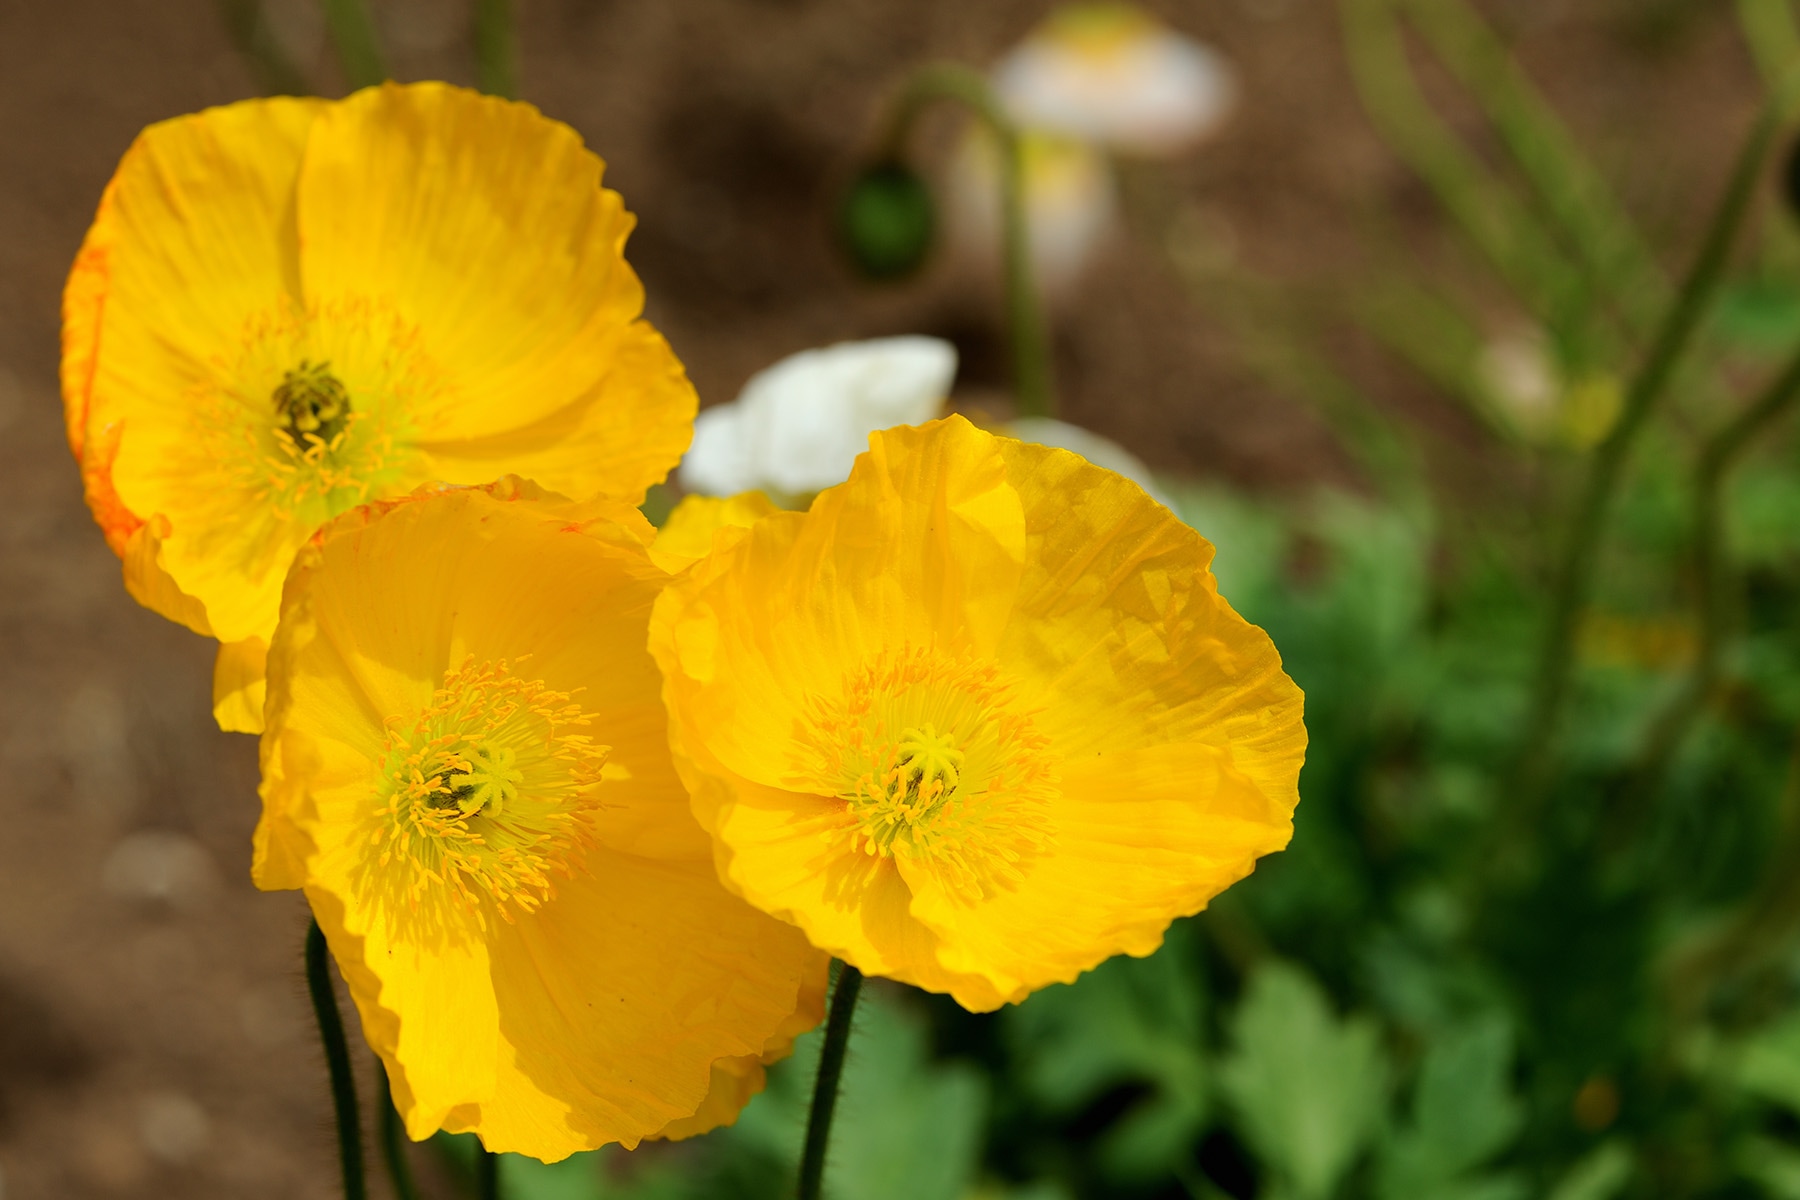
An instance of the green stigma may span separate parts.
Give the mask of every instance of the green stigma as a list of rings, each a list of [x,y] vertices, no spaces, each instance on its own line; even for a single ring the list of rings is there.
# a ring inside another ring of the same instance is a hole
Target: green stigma
[[[298,367],[285,373],[282,383],[273,391],[272,398],[281,426],[301,448],[313,442],[329,446],[348,424],[351,408],[349,395],[343,384],[329,371],[329,363],[302,360]]]
[[[455,769],[443,781],[449,789],[448,800],[466,817],[480,812],[491,818],[499,816],[508,803],[516,799],[523,774],[516,768],[516,753],[508,748],[481,746],[471,747],[464,756],[468,770]]]

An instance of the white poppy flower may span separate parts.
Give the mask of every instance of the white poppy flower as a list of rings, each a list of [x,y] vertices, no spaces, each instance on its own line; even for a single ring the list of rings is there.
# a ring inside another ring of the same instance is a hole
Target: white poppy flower
[[[1020,417],[1000,428],[998,432],[1027,442],[1070,450],[1094,465],[1111,471],[1135,482],[1153,499],[1172,508],[1170,497],[1160,488],[1147,464],[1118,443],[1086,429],[1057,419],[1044,417]]]
[[[1021,136],[1022,179],[1028,250],[1037,287],[1046,295],[1058,298],[1067,294],[1114,225],[1118,206],[1111,168],[1103,155],[1085,142],[1029,130]],[[961,253],[982,264],[984,273],[997,269],[1002,233],[1000,202],[1000,158],[995,140],[980,126],[970,125],[949,166],[947,215],[951,239]]]
[[[1004,105],[1020,124],[1085,139],[1128,153],[1162,157],[1179,153],[1214,132],[1229,113],[1236,94],[1235,73],[1220,54],[1195,40],[1172,31],[1133,5],[1117,3],[1074,4],[1058,10],[996,66],[992,79]]]
[[[795,354],[752,376],[735,401],[703,410],[696,420],[692,444],[679,469],[680,483],[690,492],[723,496],[758,489],[792,499],[844,482],[857,455],[867,449],[869,433],[897,425],[924,423],[939,415],[956,372],[956,352],[947,341],[926,336],[901,336],[838,344]]]

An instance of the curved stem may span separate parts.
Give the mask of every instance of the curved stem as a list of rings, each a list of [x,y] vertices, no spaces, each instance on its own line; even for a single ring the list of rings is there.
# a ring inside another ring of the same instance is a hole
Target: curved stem
[[[419,1200],[419,1194],[411,1176],[410,1168],[405,1157],[402,1125],[392,1099],[390,1080],[384,1064],[377,1063],[380,1082],[380,1139],[382,1154],[396,1200]]]
[[[1667,388],[1681,357],[1719,285],[1733,243],[1747,211],[1787,105],[1779,100],[1765,109],[1750,133],[1700,252],[1660,328],[1645,363],[1631,383],[1617,424],[1596,451],[1552,585],[1551,611],[1541,643],[1535,687],[1517,775],[1522,810],[1531,810],[1549,775],[1553,740],[1570,684],[1575,635],[1588,595],[1600,540],[1613,497],[1631,452]]]
[[[958,64],[931,64],[911,75],[894,106],[877,153],[885,160],[897,159],[919,114],[934,101],[955,100],[976,116],[993,136],[1001,152],[1000,192],[1005,305],[1017,402],[1021,415],[1050,416],[1055,408],[1047,321],[1032,276],[1025,205],[1021,140],[1018,129],[999,104],[982,73]]]
[[[844,962],[841,967],[828,1016],[802,1158],[798,1191],[799,1200],[819,1200],[826,1156],[841,1074],[855,1007],[861,988],[863,976],[856,968]]]
[[[305,962],[308,985],[328,1068],[334,1104],[345,1200],[365,1200],[366,1192],[358,1106],[354,1078],[341,1018],[329,971],[327,943],[317,920],[309,923],[305,949]]]
[[[500,1195],[499,1168],[499,1156],[483,1147],[478,1147],[476,1160],[477,1194],[480,1200],[499,1200]]]
[[[1652,784],[1672,758],[1716,687],[1730,613],[1723,562],[1722,495],[1730,470],[1759,433],[1800,399],[1800,355],[1799,351],[1757,400],[1708,440],[1696,464],[1694,486],[1694,558],[1700,622],[1700,638],[1693,667],[1679,692],[1651,725],[1632,777],[1641,783]]]

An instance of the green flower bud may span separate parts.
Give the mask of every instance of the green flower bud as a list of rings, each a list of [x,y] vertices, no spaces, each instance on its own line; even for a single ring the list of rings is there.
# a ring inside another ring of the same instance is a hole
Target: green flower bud
[[[848,257],[860,273],[873,280],[896,280],[919,269],[931,247],[936,221],[933,203],[927,186],[917,174],[901,164],[890,162],[867,168],[851,186],[838,213],[838,237]]]

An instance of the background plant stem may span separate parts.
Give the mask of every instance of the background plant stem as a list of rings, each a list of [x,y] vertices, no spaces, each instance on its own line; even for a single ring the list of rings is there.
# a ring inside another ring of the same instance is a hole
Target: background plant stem
[[[353,90],[381,83],[389,77],[378,34],[370,12],[363,0],[323,0],[326,22],[334,48],[346,80]]]
[[[309,990],[327,1063],[334,1105],[345,1200],[366,1200],[366,1189],[357,1095],[342,1022],[329,970],[327,943],[315,919],[309,925],[305,948],[305,964]]]
[[[511,99],[517,97],[517,48],[512,0],[476,0],[474,28],[477,86],[486,93]]]
[[[855,967],[842,963],[829,1011],[802,1157],[797,1195],[800,1200],[820,1200],[823,1175],[841,1073],[854,1013],[863,977]]]
[[[396,1200],[419,1200],[419,1194],[415,1185],[405,1156],[403,1131],[398,1113],[392,1101],[391,1084],[384,1064],[377,1064],[380,1083],[380,1140],[383,1157]]]
[[[1055,407],[1048,326],[1033,276],[1030,254],[1021,141],[1017,128],[998,103],[981,72],[956,64],[934,64],[919,69],[909,78],[893,108],[879,151],[884,160],[898,160],[917,116],[934,101],[951,100],[961,104],[980,120],[997,144],[1000,154],[1000,193],[1004,300],[1017,405],[1021,416],[1054,416]]]
[[[1555,732],[1568,691],[1580,618],[1585,607],[1608,511],[1631,452],[1650,419],[1721,280],[1728,256],[1745,216],[1782,119],[1783,103],[1767,106],[1750,133],[1700,251],[1657,334],[1644,365],[1630,384],[1618,422],[1595,452],[1552,584],[1551,612],[1541,641],[1536,680],[1518,770],[1521,809],[1530,811],[1548,776]]]
[[[499,1178],[499,1156],[483,1147],[478,1147],[476,1158],[477,1194],[480,1200],[499,1200],[501,1193]]]
[[[1681,689],[1650,727],[1633,776],[1642,786],[1653,786],[1668,762],[1672,759],[1717,686],[1720,660],[1727,635],[1731,608],[1724,569],[1723,490],[1731,469],[1760,432],[1789,409],[1800,396],[1800,356],[1799,352],[1756,401],[1712,437],[1703,448],[1696,465],[1693,498],[1694,561],[1700,632],[1694,663]]]
[[[219,0],[218,7],[229,36],[248,63],[262,93],[266,95],[307,95],[313,92],[304,74],[288,55],[276,37],[259,0]]]

